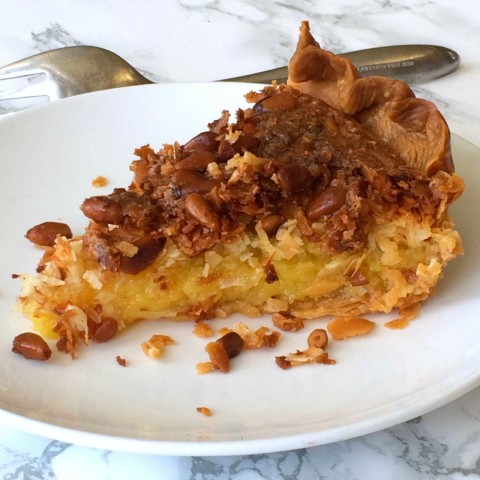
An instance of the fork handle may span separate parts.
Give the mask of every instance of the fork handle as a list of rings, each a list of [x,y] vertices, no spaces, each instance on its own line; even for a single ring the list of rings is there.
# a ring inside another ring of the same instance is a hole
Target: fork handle
[[[429,81],[446,75],[456,70],[460,64],[460,57],[456,52],[446,47],[431,45],[400,45],[396,46],[379,47],[340,54],[345,57],[356,66],[361,76],[367,77],[376,75],[385,76],[410,83],[419,83]],[[285,82],[288,76],[288,67],[282,67],[249,75],[230,78],[222,81],[236,82],[259,83],[263,84],[270,83],[274,80]]]

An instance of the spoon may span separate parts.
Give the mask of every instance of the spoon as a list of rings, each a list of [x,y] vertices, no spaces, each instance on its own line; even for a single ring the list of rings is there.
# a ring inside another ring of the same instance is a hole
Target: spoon
[[[37,97],[49,97],[50,101],[89,92],[113,88],[154,83],[145,77],[122,58],[110,51],[102,48],[90,46],[71,46],[52,50],[40,53],[0,68],[0,87],[2,80],[8,80],[24,78],[28,80],[26,86],[5,92],[0,89],[0,101]],[[410,83],[431,80],[450,73],[458,68],[460,61],[458,54],[448,48],[429,45],[403,45],[368,49],[341,54],[353,62],[362,76],[381,75],[404,80]],[[223,80],[233,82],[270,83],[273,79],[285,82],[288,74],[287,66],[267,71]]]

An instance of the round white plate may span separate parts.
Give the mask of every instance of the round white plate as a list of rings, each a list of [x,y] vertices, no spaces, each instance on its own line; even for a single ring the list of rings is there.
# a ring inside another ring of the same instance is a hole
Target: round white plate
[[[68,442],[107,449],[175,455],[217,455],[259,453],[299,448],[332,442],[379,430],[423,414],[464,394],[480,383],[480,332],[478,283],[480,279],[479,228],[476,210],[480,204],[480,183],[476,161],[480,150],[457,136],[452,139],[457,170],[467,181],[465,193],[452,210],[457,225],[463,236],[466,254],[449,265],[435,296],[424,305],[420,315],[406,330],[392,331],[383,326],[386,316],[373,316],[379,325],[368,336],[330,344],[329,353],[337,362],[336,366],[311,365],[284,371],[276,366],[274,357],[304,347],[309,330],[326,323],[323,319],[294,334],[285,334],[275,350],[247,351],[235,359],[230,374],[213,373],[201,376],[196,373],[196,363],[207,360],[204,348],[206,341],[191,334],[192,325],[161,321],[141,323],[106,344],[94,345],[82,350],[77,361],[55,351],[49,363],[28,361],[10,351],[14,335],[30,329],[30,324],[20,313],[12,311],[20,283],[11,277],[13,273],[33,272],[41,253],[23,237],[29,227],[47,220],[65,221],[79,234],[87,223],[78,208],[85,197],[109,192],[116,186],[127,186],[131,178],[129,168],[134,148],[150,143],[156,150],[164,143],[183,142],[202,130],[226,108],[233,112],[244,103],[242,95],[252,87],[245,84],[148,85],[101,92],[68,99],[0,119],[0,253],[0,316],[2,331],[0,346],[0,421],[15,427]],[[168,349],[165,357],[157,361],[145,357],[139,344],[155,333],[171,335],[178,343]],[[110,181],[106,188],[92,188],[91,181],[101,174]],[[214,414],[208,418],[195,411],[198,406],[209,407]],[[247,321],[254,326],[271,325],[270,318]],[[116,354],[128,359],[128,366],[124,369],[115,362]],[[240,319],[218,320],[219,328]]]

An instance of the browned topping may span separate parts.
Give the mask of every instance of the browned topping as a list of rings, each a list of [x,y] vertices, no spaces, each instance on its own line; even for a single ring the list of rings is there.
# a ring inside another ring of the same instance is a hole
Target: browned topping
[[[166,346],[175,344],[175,342],[170,336],[164,335],[154,335],[147,341],[142,343],[141,345],[145,355],[151,358],[156,359],[160,358],[164,355]]]
[[[206,345],[205,349],[209,356],[210,360],[214,367],[224,373],[228,373],[230,370],[230,359],[226,350],[224,346],[221,342],[216,341],[210,342]]]
[[[53,246],[58,235],[68,238],[72,238],[72,233],[70,227],[64,223],[56,222],[44,222],[29,229],[26,234],[26,238],[33,243],[43,246]]]
[[[236,131],[240,134],[237,138],[231,139],[227,137],[222,138],[219,145],[218,152],[218,157],[220,161],[226,161],[238,154],[244,153],[246,151],[252,151],[254,147],[258,144],[258,140],[252,135],[244,131],[241,135],[240,131]]]
[[[208,417],[212,415],[212,412],[210,408],[203,406],[199,407],[197,407],[196,411],[200,413],[203,415]]]
[[[311,171],[306,167],[288,163],[283,165],[278,166],[276,173],[277,180],[280,187],[290,194],[292,194],[307,190],[310,188],[314,180]]]
[[[327,251],[339,252],[363,249],[372,216],[368,214],[374,209],[380,217],[400,213],[437,218],[436,211],[444,205],[452,192],[441,191],[428,177],[410,167],[385,143],[375,137],[367,127],[352,117],[332,108],[321,100],[300,93],[293,88],[283,85],[266,87],[262,92],[248,96],[256,102],[255,107],[237,111],[236,122],[231,122],[228,111],[209,125],[210,131],[201,133],[183,145],[167,145],[156,153],[148,145],[136,150],[139,159],[131,164],[135,178],[128,190],[116,189],[111,195],[88,198],[82,206],[83,213],[92,220],[85,236],[85,245],[104,268],[114,271],[125,270],[120,263],[130,263],[129,256],[119,248],[127,242],[138,247],[144,238],[172,240],[186,256],[194,256],[213,247],[217,242],[234,240],[244,231],[253,231],[259,222],[269,237],[273,237],[285,221],[296,219],[298,228],[308,240],[322,244]],[[147,267],[142,263],[132,270],[133,275]],[[274,281],[274,270],[269,267],[267,281]]]
[[[279,328],[284,331],[290,331],[294,332],[304,328],[304,321],[303,319],[292,314],[288,312],[278,312],[272,314],[272,318],[273,324]]]
[[[243,350],[244,346],[244,342],[241,336],[237,332],[232,331],[224,335],[216,341],[221,343],[230,359],[236,356]]]
[[[364,318],[358,317],[347,318],[339,317],[328,323],[327,328],[330,333],[335,340],[343,340],[350,337],[363,335],[368,333],[375,327],[375,323]]]
[[[309,347],[314,347],[324,349],[327,347],[328,343],[328,337],[327,332],[323,329],[314,329],[310,334],[307,339],[307,343]]]
[[[106,178],[103,176],[99,176],[94,179],[91,181],[93,187],[98,188],[104,187],[106,186],[108,182]]]
[[[125,367],[127,365],[127,361],[122,357],[118,355],[116,357],[116,361],[120,366]]]
[[[16,336],[13,341],[12,351],[19,354],[23,355],[26,359],[30,359],[42,361],[48,360],[51,356],[52,352],[45,340],[37,334],[30,332],[26,332]]]
[[[108,317],[101,320],[100,324],[92,323],[89,327],[92,331],[90,332],[90,336],[95,342],[102,343],[107,341],[114,337],[117,332],[118,328],[118,323],[112,318]]]

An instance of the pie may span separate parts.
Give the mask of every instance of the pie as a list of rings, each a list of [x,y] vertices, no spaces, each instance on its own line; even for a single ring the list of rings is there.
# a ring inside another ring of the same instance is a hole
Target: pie
[[[448,125],[433,103],[416,98],[406,83],[381,77],[360,78],[350,61],[321,49],[310,33],[307,21],[302,23],[297,48],[290,62],[288,84],[275,84],[245,95],[252,107],[238,110],[234,120],[226,110],[202,132],[184,144],[172,143],[155,152],[149,145],[138,148],[131,169],[134,177],[128,188],[115,188],[111,194],[87,198],[80,207],[90,222],[82,236],[71,235],[67,226],[50,224],[34,227],[27,236],[38,244],[43,236],[49,237],[35,275],[23,275],[19,306],[42,336],[59,338],[58,348],[74,355],[77,346],[90,340],[105,341],[134,322],[145,319],[205,320],[240,313],[249,317],[284,311],[304,319],[333,315],[346,317],[413,307],[430,297],[448,262],[462,252],[461,240],[448,214],[448,206],[462,194],[463,180],[454,173]]]

